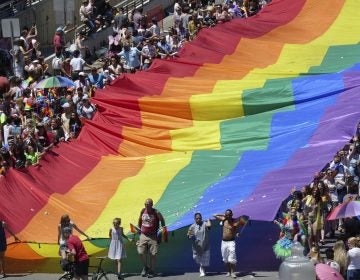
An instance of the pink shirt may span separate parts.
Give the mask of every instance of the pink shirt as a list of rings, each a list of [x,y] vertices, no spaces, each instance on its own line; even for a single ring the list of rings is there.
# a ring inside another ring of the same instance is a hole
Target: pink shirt
[[[60,51],[61,51],[62,45],[61,36],[59,34],[55,34],[53,39],[53,43],[55,48],[55,52]]]

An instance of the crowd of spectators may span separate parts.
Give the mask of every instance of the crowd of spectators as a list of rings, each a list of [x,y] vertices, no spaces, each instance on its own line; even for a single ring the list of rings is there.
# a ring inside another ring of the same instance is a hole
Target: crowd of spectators
[[[169,29],[162,32],[156,17],[149,19],[142,11],[142,9],[136,9],[128,15],[125,15],[123,9],[116,9],[113,28],[113,34],[109,36],[108,47],[109,50],[106,56],[104,68],[108,71],[110,81],[122,73],[132,73],[138,70],[144,70],[148,69],[155,58],[165,59],[177,56],[178,52],[186,42],[193,40],[198,32],[203,28],[210,28],[217,24],[223,23],[234,18],[245,18],[254,15],[264,6],[269,2],[264,0],[260,1],[256,0],[246,1],[227,1],[220,5],[215,5],[213,1],[201,1],[197,0],[187,1],[175,1],[173,16],[173,25]]]
[[[328,238],[337,240],[333,249],[328,248],[326,252],[328,261],[327,262],[345,276],[349,269],[351,276],[356,268],[360,273],[360,221],[358,217],[351,217],[342,219],[330,220],[326,219],[332,210],[340,204],[359,199],[360,163],[360,122],[357,127],[356,133],[349,143],[336,153],[331,161],[319,172],[315,174],[314,178],[310,184],[303,186],[301,190],[297,190],[294,186],[289,200],[285,202],[281,210],[289,215],[295,211],[294,221],[298,222],[299,227],[292,229],[291,235],[290,239],[301,241],[309,254],[309,257],[316,263],[325,261],[320,256],[320,248],[325,242],[325,238]],[[280,224],[285,220],[281,218],[274,223]],[[346,278],[349,279],[360,279],[358,278]]]
[[[225,22],[237,17],[245,18],[254,14],[267,2],[263,0],[226,1],[221,5],[216,5],[211,1],[181,1],[175,3],[173,16],[174,24],[167,32],[161,32],[157,18],[148,19],[141,9],[136,9],[127,14],[123,8],[111,7],[108,0],[99,1],[83,0],[79,12],[80,18],[85,27],[77,33],[74,43],[69,47],[65,39],[65,33],[75,29],[68,26],[57,28],[53,38],[54,56],[49,67],[41,53],[40,43],[37,39],[37,28],[35,24],[30,27],[22,27],[20,38],[15,39],[13,48],[10,52],[13,60],[13,71],[9,71],[8,80],[0,88],[0,120],[1,126],[0,173],[4,174],[8,168],[21,168],[32,165],[38,165],[41,155],[61,141],[69,141],[79,134],[84,119],[91,119],[96,111],[96,106],[90,103],[90,99],[94,94],[96,88],[103,88],[121,74],[148,69],[155,58],[166,59],[177,55],[178,50],[188,41],[193,40],[200,29],[212,27],[216,24]],[[96,39],[96,32],[105,28],[112,28],[113,32],[109,37],[108,48],[102,59],[102,68],[92,67],[93,59],[85,42]],[[63,76],[73,81],[75,86],[55,88],[37,88],[38,82],[52,76]]]

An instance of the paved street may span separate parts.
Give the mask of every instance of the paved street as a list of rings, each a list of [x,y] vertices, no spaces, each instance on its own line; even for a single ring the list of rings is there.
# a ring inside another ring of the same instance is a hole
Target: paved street
[[[55,280],[60,278],[60,274],[45,274],[41,273],[33,274],[27,274],[10,274],[7,279],[12,280],[17,280],[15,279],[24,280]],[[248,273],[244,272],[240,272],[237,279],[255,279],[274,280],[278,279],[278,272],[254,272]],[[199,279],[199,273],[184,273],[186,274],[170,275],[159,275],[153,279],[176,280],[186,280]],[[205,277],[200,279],[219,280],[223,280],[230,279],[223,274],[215,273],[210,273]],[[125,275],[125,279],[134,280],[140,280],[148,279],[142,277],[139,275]]]

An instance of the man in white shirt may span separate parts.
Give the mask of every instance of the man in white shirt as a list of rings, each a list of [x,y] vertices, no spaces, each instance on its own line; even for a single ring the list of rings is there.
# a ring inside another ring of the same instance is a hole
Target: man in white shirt
[[[83,72],[80,72],[78,75],[78,79],[74,81],[75,85],[76,92],[80,86],[81,87],[84,94],[88,94],[88,93],[90,89],[90,85],[91,87],[89,80],[87,78],[87,74]],[[75,101],[74,103],[76,103]]]
[[[84,66],[86,66],[91,67],[85,61],[85,60],[80,57],[80,52],[79,50],[75,50],[73,54],[73,58],[71,59],[70,64],[72,68],[72,80],[77,80],[79,77],[79,73],[83,71]]]

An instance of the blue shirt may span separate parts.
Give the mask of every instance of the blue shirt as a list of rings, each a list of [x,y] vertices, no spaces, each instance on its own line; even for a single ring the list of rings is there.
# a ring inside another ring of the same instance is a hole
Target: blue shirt
[[[98,73],[94,75],[93,74],[89,75],[88,78],[91,84],[91,85],[95,85],[97,89],[98,88],[103,88],[104,86],[103,79],[104,81],[104,75],[102,73]]]
[[[125,58],[127,66],[131,68],[138,68],[140,65],[140,56],[141,52],[136,48],[135,47],[131,47],[129,51],[124,51],[124,50],[119,53],[118,52],[118,56],[122,56]]]

